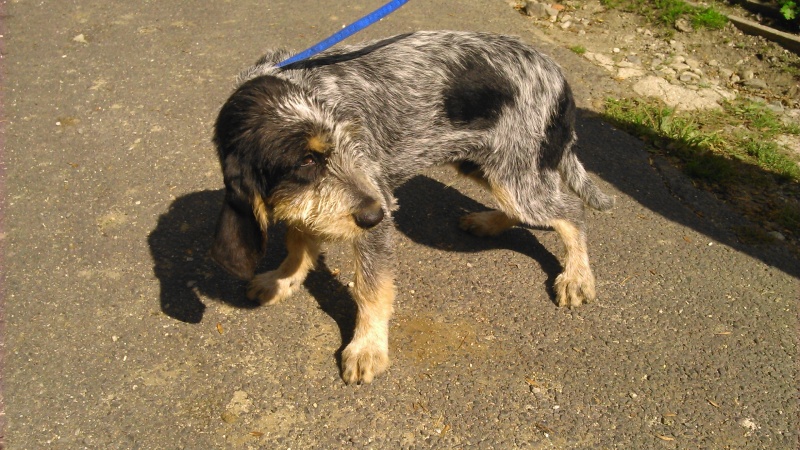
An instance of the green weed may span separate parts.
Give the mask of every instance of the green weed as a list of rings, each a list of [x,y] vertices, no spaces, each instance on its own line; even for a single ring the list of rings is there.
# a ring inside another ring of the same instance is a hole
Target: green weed
[[[753,102],[727,102],[722,112],[706,111],[678,112],[654,100],[621,99],[610,99],[606,101],[605,116],[609,121],[648,142],[656,149],[680,160],[688,175],[714,183],[728,180],[736,172],[734,161],[758,167],[774,177],[775,182],[800,181],[800,169],[795,161],[784,154],[773,140],[776,135],[797,133],[799,127],[783,124],[773,112],[763,106]],[[764,177],[755,174],[751,181]]]
[[[588,50],[583,46],[579,45],[576,45],[571,47],[570,46],[570,50],[579,55],[583,55]]]
[[[703,27],[711,29],[721,29],[727,22],[727,18],[712,7],[700,7],[691,5],[682,0],[601,0],[607,8],[617,8],[642,15],[650,20],[670,27],[674,26],[677,20],[682,17],[688,17],[695,27]]]
[[[701,27],[714,30],[723,28],[727,24],[728,20],[726,16],[711,8],[707,8],[695,12],[691,18],[692,24],[696,27]]]

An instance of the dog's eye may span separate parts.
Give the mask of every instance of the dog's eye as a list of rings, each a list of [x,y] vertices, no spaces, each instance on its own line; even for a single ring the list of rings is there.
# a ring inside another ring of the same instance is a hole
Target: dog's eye
[[[301,161],[300,164],[301,167],[305,167],[312,166],[316,164],[316,161],[313,156],[309,154],[309,155],[304,156]]]

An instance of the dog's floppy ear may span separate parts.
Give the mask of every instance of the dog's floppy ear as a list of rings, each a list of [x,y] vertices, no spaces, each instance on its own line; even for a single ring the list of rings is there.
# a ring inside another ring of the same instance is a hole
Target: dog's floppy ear
[[[218,221],[213,245],[211,249],[211,257],[228,272],[237,277],[244,280],[252,279],[257,264],[265,252],[266,242],[266,233],[259,221],[255,216],[252,206],[232,197],[231,192],[226,192],[226,198]],[[259,210],[263,212],[263,204],[259,199]],[[266,227],[266,217],[262,217],[263,223]]]

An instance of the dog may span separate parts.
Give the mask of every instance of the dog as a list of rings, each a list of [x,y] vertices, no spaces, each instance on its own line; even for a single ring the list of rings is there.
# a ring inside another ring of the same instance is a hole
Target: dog
[[[551,59],[513,37],[473,32],[433,31],[404,34],[381,40],[329,50],[313,58],[276,68],[291,52],[271,51],[239,75],[238,86],[221,108],[213,132],[225,184],[225,195],[210,256],[232,275],[249,281],[248,297],[271,305],[293,294],[314,267],[324,241],[347,241],[354,251],[355,273],[351,293],[358,307],[354,335],[341,354],[341,376],[346,383],[368,383],[389,367],[388,328],[395,292],[393,273],[393,213],[398,206],[392,191],[427,167],[449,164],[493,193],[500,209],[462,216],[459,227],[478,236],[493,236],[519,224],[551,226],[564,242],[563,272],[554,281],[557,305],[573,307],[595,299],[595,280],[589,264],[584,226],[585,204],[600,211],[613,207],[613,199],[596,188],[573,151],[575,110],[573,96],[559,66]],[[286,224],[288,255],[276,270],[254,276],[255,267],[264,253],[269,225],[281,221]]]

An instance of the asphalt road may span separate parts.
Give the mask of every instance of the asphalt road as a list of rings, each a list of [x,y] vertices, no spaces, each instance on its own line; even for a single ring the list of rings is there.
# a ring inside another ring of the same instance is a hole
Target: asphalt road
[[[396,312],[390,330],[391,369],[370,385],[347,386],[340,380],[337,355],[352,333],[354,308],[345,287],[353,277],[347,249],[330,245],[324,260],[295,297],[277,306],[255,308],[244,300],[245,286],[225,275],[205,257],[222,197],[222,182],[210,136],[215,113],[230,92],[236,74],[269,47],[304,48],[379,5],[383,1],[200,1],[15,0],[3,3],[4,188],[3,203],[4,349],[2,381],[5,407],[3,438],[8,449],[587,448],[744,448],[793,449],[798,447],[798,262],[777,249],[742,246],[732,240],[723,206],[653,168],[641,143],[582,110],[578,124],[581,156],[601,187],[618,198],[614,211],[589,215],[590,256],[598,281],[598,302],[570,311],[553,304],[552,283],[559,270],[560,244],[552,231],[516,229],[489,241],[458,231],[457,216],[492,204],[469,183],[439,169],[414,179],[399,190]],[[615,83],[568,51],[551,47],[504,0],[416,1],[351,40],[374,38],[415,30],[444,28],[494,31],[518,35],[554,56],[565,68],[584,109]],[[283,253],[279,231],[273,234],[264,268],[276,267]]]

